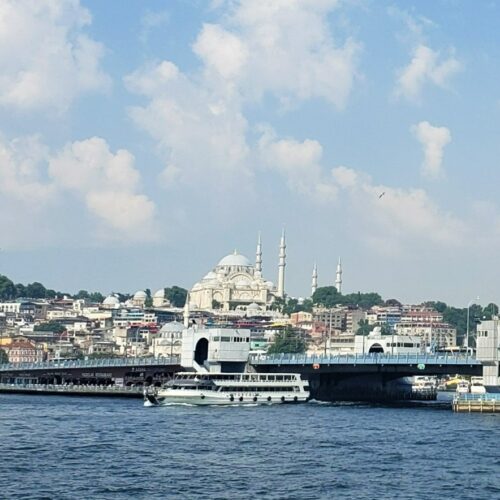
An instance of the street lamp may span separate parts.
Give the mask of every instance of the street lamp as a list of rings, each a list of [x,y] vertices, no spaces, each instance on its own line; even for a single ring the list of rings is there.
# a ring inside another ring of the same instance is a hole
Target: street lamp
[[[469,344],[469,336],[470,310],[470,306],[476,302],[477,301],[479,301],[479,297],[476,297],[476,299],[473,299],[468,303],[467,308],[467,317],[466,336],[464,346],[466,349],[466,354],[468,354]]]

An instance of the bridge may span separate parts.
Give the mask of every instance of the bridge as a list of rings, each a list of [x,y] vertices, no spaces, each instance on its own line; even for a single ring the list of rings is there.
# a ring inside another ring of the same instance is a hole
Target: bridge
[[[170,357],[124,358],[109,358],[78,360],[59,360],[35,363],[12,363],[0,364],[0,383],[9,384],[69,384],[112,385],[117,384],[126,386],[148,384],[159,384],[168,379],[175,373],[181,370],[180,358],[176,356]]]
[[[251,356],[249,362],[257,372],[286,372],[298,373],[309,379],[312,397],[319,400],[334,401],[342,400],[347,401],[391,401],[412,398],[411,386],[404,378],[419,375],[444,375],[448,374],[475,375],[482,376],[482,364],[472,356],[464,355],[438,354],[396,354],[371,353],[352,355],[317,355],[313,356],[293,354],[259,355]]]
[[[293,354],[251,355],[249,362],[258,371],[269,371],[289,372],[305,374],[347,374],[373,374],[377,373],[394,374],[400,377],[419,375],[442,375],[449,374],[482,375],[482,364],[475,357],[467,355],[445,354],[398,354],[394,355],[381,353],[371,353],[369,354],[320,355]]]
[[[472,356],[451,354],[400,354],[396,355],[377,353],[353,355],[317,355],[311,356],[300,354],[251,355],[248,361],[249,368],[258,372],[276,372],[299,373],[310,382],[312,397],[323,400],[385,400],[404,399],[409,392],[409,385],[404,383],[404,378],[416,375],[443,375],[447,374],[482,375],[482,364]],[[0,384],[23,385],[29,384],[46,385],[81,385],[104,386],[119,385],[123,387],[161,384],[183,368],[178,357],[174,357],[122,358],[79,360],[60,360],[51,362],[7,364],[0,365]]]

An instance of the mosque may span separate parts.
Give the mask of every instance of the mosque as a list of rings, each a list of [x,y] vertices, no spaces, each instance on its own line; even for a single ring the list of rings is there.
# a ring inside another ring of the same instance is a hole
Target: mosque
[[[271,281],[267,281],[262,275],[262,247],[260,235],[258,239],[255,264],[254,266],[248,258],[240,254],[236,251],[222,258],[212,271],[208,272],[204,277],[192,287],[189,296],[190,306],[197,309],[220,309],[224,311],[249,309],[256,310],[264,310],[278,297],[283,298],[285,294],[285,281],[286,249],[285,234],[283,230],[280,243],[277,288]]]
[[[246,257],[236,251],[222,258],[215,267],[193,286],[189,293],[189,307],[196,310],[246,311],[256,316],[261,311],[266,311],[276,298],[285,298],[285,290],[286,244],[284,230],[281,236],[279,251],[278,276],[277,286],[271,281],[265,279],[262,274],[262,245],[260,233],[258,239],[256,252],[255,265]],[[139,290],[124,305],[130,307],[144,308],[147,300],[146,292]],[[165,296],[165,290],[161,289],[152,295],[152,306],[160,308],[172,306]],[[117,296],[112,294],[103,301],[103,307],[109,309],[116,309],[122,306]],[[336,273],[335,285],[340,294],[342,291],[342,265],[339,258]],[[316,263],[313,269],[311,295],[318,289],[318,273]]]

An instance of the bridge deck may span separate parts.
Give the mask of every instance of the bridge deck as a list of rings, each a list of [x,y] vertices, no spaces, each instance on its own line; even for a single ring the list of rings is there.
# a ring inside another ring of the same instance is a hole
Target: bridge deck
[[[142,367],[155,366],[180,365],[180,358],[175,356],[174,357],[124,358],[109,358],[82,360],[63,360],[35,363],[12,363],[0,364],[0,372],[29,371],[36,370],[59,369],[100,368],[127,367],[141,366]]]
[[[261,355],[252,355],[249,362],[253,365],[318,365],[322,366],[341,365],[414,365],[465,366],[481,366],[481,362],[472,356],[444,354],[440,355],[430,354],[396,354],[396,355],[372,353],[372,354],[323,355],[289,354]]]

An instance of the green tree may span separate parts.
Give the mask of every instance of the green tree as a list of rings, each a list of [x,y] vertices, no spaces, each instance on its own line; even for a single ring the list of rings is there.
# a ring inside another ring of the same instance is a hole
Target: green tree
[[[283,330],[276,333],[273,344],[269,347],[268,352],[269,354],[292,353],[304,353],[306,349],[306,344],[303,331],[299,331],[287,326]]]
[[[341,304],[344,305],[349,305],[358,307],[366,310],[376,305],[382,305],[384,302],[381,296],[377,293],[373,292],[366,293],[356,292],[358,293],[349,294],[342,297]]]
[[[283,312],[286,302],[284,298],[278,297],[276,296],[270,306],[270,309],[276,311]]]
[[[324,306],[322,307],[330,308],[342,302],[342,297],[338,292],[336,287],[332,286],[325,287],[320,287],[316,290],[312,296],[312,301],[314,305]]]
[[[165,297],[168,299],[172,306],[177,307],[183,307],[185,304],[187,296],[187,290],[181,287],[175,285],[169,288],[165,288]]]
[[[498,315],[499,309],[497,305],[493,303],[490,303],[483,309],[482,314],[482,319],[489,320],[491,320],[493,316],[494,316]]]
[[[89,299],[89,292],[85,290],[80,290],[77,294],[72,297],[75,299]]]
[[[16,295],[17,298],[26,297],[26,288],[23,284],[19,283],[15,285]]]
[[[8,356],[4,349],[0,349],[0,364],[7,363],[9,362]]]
[[[153,306],[153,300],[151,296],[147,296],[145,302],[145,307],[149,308]]]
[[[212,309],[217,310],[219,310],[221,308],[222,304],[218,301],[215,299],[213,299],[212,302]]]
[[[374,327],[374,325],[370,325],[368,321],[364,319],[363,319],[358,322],[358,328],[356,334],[366,336],[370,334]]]
[[[3,275],[0,275],[0,299],[5,300],[11,300],[16,298],[16,289],[13,282],[7,277]]]
[[[46,289],[43,284],[42,284],[38,282],[34,282],[32,283],[27,285],[26,288],[26,293],[27,297],[37,299],[45,298],[46,296]]]
[[[53,332],[58,334],[63,332],[66,331],[66,327],[60,323],[56,321],[51,321],[43,323],[36,325],[35,324],[34,331],[48,331]]]
[[[89,298],[91,302],[100,303],[102,303],[105,298],[100,292],[94,292],[89,294]]]

